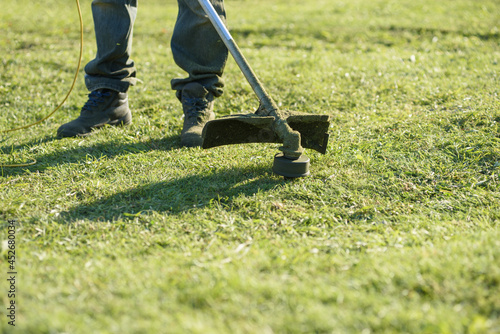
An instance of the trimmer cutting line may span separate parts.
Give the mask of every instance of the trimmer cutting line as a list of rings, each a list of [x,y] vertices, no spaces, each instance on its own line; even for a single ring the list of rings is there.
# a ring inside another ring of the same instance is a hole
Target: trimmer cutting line
[[[329,136],[327,132],[329,127],[330,117],[326,115],[315,115],[279,110],[276,104],[265,90],[248,63],[209,0],[198,0],[202,7],[257,96],[260,104],[256,112],[252,114],[231,115],[210,121],[205,125],[203,132],[203,148],[208,148],[225,145],[247,143],[284,143],[279,149],[283,152],[275,155],[273,168],[273,172],[284,177],[295,178],[309,175],[309,158],[303,154],[304,148],[311,148],[325,155]]]

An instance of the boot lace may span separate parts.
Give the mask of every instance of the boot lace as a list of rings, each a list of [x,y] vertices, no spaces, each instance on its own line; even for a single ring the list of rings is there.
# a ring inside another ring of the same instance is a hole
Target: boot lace
[[[98,104],[105,102],[105,98],[111,96],[111,92],[110,92],[106,90],[95,90],[88,94],[88,100],[82,108],[83,109],[81,110],[93,112],[92,111],[100,105]]]
[[[200,98],[196,98],[184,97],[182,102],[185,107],[185,113],[187,117],[198,117],[200,112],[204,112],[205,110],[209,108],[209,104],[210,102],[206,99]]]

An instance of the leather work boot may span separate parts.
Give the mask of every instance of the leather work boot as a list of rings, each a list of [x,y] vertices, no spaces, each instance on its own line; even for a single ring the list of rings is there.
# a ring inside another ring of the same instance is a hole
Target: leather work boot
[[[181,145],[187,147],[196,147],[202,145],[202,131],[206,122],[215,119],[215,115],[213,111],[214,97],[205,87],[198,83],[193,82],[185,85],[181,92],[181,98],[180,99],[183,107],[184,117],[184,122],[181,134]]]
[[[57,132],[58,137],[68,137],[85,136],[91,133],[92,130],[103,126],[107,124],[112,125],[125,125],[130,124],[132,119],[131,112],[128,106],[128,100],[127,93],[122,93],[108,89],[98,89],[90,93],[88,100],[81,110],[80,116],[74,120],[60,126]]]

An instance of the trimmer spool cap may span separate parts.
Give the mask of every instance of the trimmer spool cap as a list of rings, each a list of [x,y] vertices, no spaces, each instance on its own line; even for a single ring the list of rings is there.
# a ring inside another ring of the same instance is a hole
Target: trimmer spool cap
[[[303,154],[298,158],[294,159],[288,158],[282,153],[279,153],[274,156],[273,172],[286,178],[295,178],[308,176],[309,174],[310,158]]]

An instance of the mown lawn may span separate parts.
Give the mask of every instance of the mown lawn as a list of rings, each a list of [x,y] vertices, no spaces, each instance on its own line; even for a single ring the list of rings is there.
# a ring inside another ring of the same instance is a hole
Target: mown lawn
[[[134,56],[142,83],[129,90],[135,124],[125,128],[104,128],[87,138],[57,140],[56,127],[76,117],[87,98],[82,73],[71,97],[60,111],[42,125],[0,136],[0,164],[38,160],[34,167],[0,168],[1,273],[3,310],[1,333],[500,333],[500,95],[500,3],[496,0],[349,0],[284,0],[226,1],[231,33],[267,89],[283,109],[331,115],[330,142],[326,156],[309,150],[311,177],[288,181],[271,173],[272,159],[279,145],[263,144],[229,146],[206,150],[181,148],[179,137],[182,122],[180,106],[170,88],[170,78],[184,75],[172,61],[169,42],[178,9],[175,0],[141,1],[134,39]],[[78,17],[74,3],[57,0],[38,2],[19,0],[6,2],[0,16],[0,131],[33,122],[49,113],[63,98],[71,84],[78,56]],[[217,115],[254,112],[257,99],[232,59],[225,72],[226,92],[216,103]],[[8,223],[16,220],[16,327],[8,325]],[[84,64],[92,58],[95,50],[90,0],[82,0],[84,23]]]

